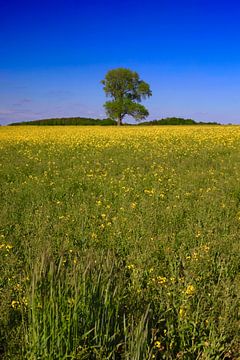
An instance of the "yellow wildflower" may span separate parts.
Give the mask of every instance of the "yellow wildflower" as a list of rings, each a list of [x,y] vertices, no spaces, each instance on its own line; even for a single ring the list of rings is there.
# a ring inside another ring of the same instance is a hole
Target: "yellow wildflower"
[[[197,291],[196,290],[194,286],[190,284],[191,285],[188,285],[186,290],[185,293],[190,296],[195,295],[193,294]]]
[[[16,309],[20,306],[20,302],[16,300],[13,300],[11,303],[11,307],[14,309]]]

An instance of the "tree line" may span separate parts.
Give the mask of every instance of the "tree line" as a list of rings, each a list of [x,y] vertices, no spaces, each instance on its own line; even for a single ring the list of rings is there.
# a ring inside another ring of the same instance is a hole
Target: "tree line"
[[[69,118],[55,118],[39,120],[30,121],[24,122],[20,122],[9,124],[11,126],[26,125],[49,126],[53,126],[57,125],[64,126],[72,125],[83,126],[90,126],[94,125],[107,126],[117,126],[117,121],[108,118],[104,119],[99,119],[76,117],[71,117]],[[155,120],[143,122],[135,125],[127,123],[122,124],[125,126],[142,126],[165,125],[221,125],[216,122],[197,122],[191,119],[186,119],[179,117],[169,117],[158,120]]]
[[[38,125],[42,126],[46,125],[47,126],[52,125],[50,126],[59,125],[63,125],[61,126],[68,125],[83,125],[81,126],[88,125],[101,125],[103,126],[114,125],[118,124],[113,120],[108,118],[104,119],[98,119],[79,117],[71,117],[67,118],[53,118],[38,120],[28,121],[13,123],[9,124],[10,126],[23,125]]]

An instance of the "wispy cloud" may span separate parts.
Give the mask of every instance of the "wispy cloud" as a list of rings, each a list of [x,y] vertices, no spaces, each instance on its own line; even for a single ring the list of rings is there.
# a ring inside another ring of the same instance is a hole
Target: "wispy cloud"
[[[24,103],[31,103],[32,101],[32,99],[30,98],[24,98],[19,102]]]
[[[11,110],[7,110],[3,109],[2,111],[0,108],[0,115],[11,115],[15,113],[15,111]]]
[[[27,104],[32,103],[33,100],[29,98],[25,98],[21,99],[17,102],[13,104],[12,105],[12,106],[17,107],[25,106]]]
[[[48,98],[49,96],[55,98],[67,99],[71,96],[73,96],[74,92],[69,90],[53,89],[54,90],[50,90],[44,93]]]
[[[39,113],[29,109],[0,109],[0,115],[11,115],[22,114],[20,115],[25,114],[34,114]]]
[[[0,120],[2,124],[6,124],[18,121],[32,120],[44,117],[44,115],[42,112],[30,110],[31,109],[0,109]]]

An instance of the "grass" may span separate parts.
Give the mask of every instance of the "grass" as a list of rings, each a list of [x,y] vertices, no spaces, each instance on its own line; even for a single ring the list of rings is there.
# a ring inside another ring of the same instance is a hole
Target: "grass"
[[[0,280],[0,359],[52,360],[77,359],[149,360],[154,359],[239,359],[240,347],[240,245],[239,241],[240,219],[240,128],[235,126],[173,127],[108,128],[92,127],[37,128],[28,126],[19,128],[2,127],[0,131],[1,177]]]

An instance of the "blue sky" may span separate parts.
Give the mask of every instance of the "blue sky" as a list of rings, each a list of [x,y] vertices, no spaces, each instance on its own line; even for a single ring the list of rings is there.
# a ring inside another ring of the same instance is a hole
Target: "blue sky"
[[[240,4],[236,1],[184,0],[180,1],[162,0],[137,1],[133,0],[111,1],[56,0],[6,1],[0,0],[0,124],[6,124],[10,122],[55,117],[79,116],[94,117],[105,117],[103,106],[105,98],[100,81],[108,70],[117,67],[126,67],[139,72],[141,78],[150,84],[153,92],[152,98],[143,103],[150,111],[149,120],[169,116],[179,116],[204,121],[217,121],[223,123],[240,123],[240,49],[239,45],[240,31]]]

